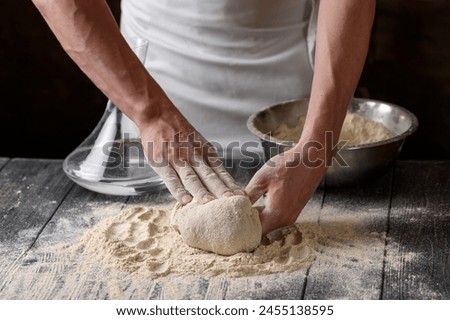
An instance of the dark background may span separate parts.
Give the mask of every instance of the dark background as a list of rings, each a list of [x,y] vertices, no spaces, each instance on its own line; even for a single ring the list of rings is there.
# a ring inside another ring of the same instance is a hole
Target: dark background
[[[19,157],[63,158],[75,148],[93,129],[104,111],[107,99],[82,73],[65,53],[30,0],[0,1],[0,108],[0,131],[2,140],[0,156]],[[401,154],[402,159],[450,159],[450,111],[450,0],[378,0],[376,21],[374,25],[369,54],[356,96],[387,101],[403,106],[413,112],[419,119],[419,130],[408,138]],[[109,0],[109,4],[117,20],[120,15],[120,0]]]

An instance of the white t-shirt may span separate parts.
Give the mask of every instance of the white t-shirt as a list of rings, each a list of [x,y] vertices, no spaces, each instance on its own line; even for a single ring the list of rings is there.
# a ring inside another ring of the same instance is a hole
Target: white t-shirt
[[[313,73],[310,60],[312,46],[308,44],[308,35],[314,4],[312,0],[131,0],[122,0],[121,30],[126,37],[142,37],[149,40],[149,44],[146,65],[150,73],[163,89],[174,104],[207,140],[218,142],[224,149],[232,143],[241,145],[248,141],[259,141],[247,130],[246,123],[249,116],[265,107],[288,100],[309,96]]]

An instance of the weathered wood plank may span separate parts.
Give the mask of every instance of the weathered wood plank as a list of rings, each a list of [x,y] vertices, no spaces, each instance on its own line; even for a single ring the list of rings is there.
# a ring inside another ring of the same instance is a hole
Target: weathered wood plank
[[[18,260],[33,244],[68,192],[73,184],[64,174],[61,168],[61,161],[30,159],[12,159],[0,172],[0,254],[2,258],[0,262],[0,296],[2,296],[2,290],[10,281]]]
[[[8,158],[0,158],[0,170],[5,166],[10,159]]]
[[[0,227],[3,232],[0,235],[0,240],[3,244],[14,241],[15,248],[20,247],[27,243],[31,244],[30,240],[34,241],[37,233],[31,231],[42,228],[69,190],[72,184],[66,177],[61,168],[61,161],[22,159],[13,159],[0,173],[0,208],[3,219],[0,222]]]
[[[227,288],[224,299],[233,300],[297,300],[301,298],[306,276],[306,268],[300,270],[288,273],[277,273],[264,276],[235,278],[227,280]]]
[[[75,187],[70,193],[36,243],[35,247],[22,260],[22,265],[14,276],[14,280],[4,294],[10,298],[53,299],[57,298],[86,299],[103,299],[107,298],[124,299],[270,299],[298,299],[302,297],[307,273],[306,269],[286,274],[279,274],[262,277],[252,277],[236,279],[190,277],[185,279],[175,278],[154,281],[143,279],[137,280],[119,273],[105,277],[101,265],[86,265],[89,260],[83,260],[83,254],[77,254],[71,257],[60,257],[56,252],[48,252],[48,247],[52,244],[71,241],[86,229],[105,217],[105,208],[108,200],[103,196]],[[319,189],[301,214],[299,221],[306,225],[317,224],[321,204],[323,200],[323,190]],[[173,205],[173,199],[167,191],[162,191],[157,194],[130,198],[128,205],[150,205],[169,206]],[[231,172],[237,175],[244,186],[252,174],[240,169],[235,169]],[[123,205],[123,199],[115,199],[109,204],[120,205],[115,209],[111,209],[110,214],[116,214]],[[98,208],[97,213],[93,213],[93,208]],[[38,290],[43,287],[49,290]]]
[[[317,241],[317,257],[310,269],[307,278],[307,284],[303,299],[378,299],[381,293],[385,240],[392,180],[392,171],[371,182],[365,184],[352,187],[334,189],[326,188],[324,201],[316,227]]]
[[[376,182],[352,188],[329,190],[318,190],[298,219],[303,229],[316,232],[318,241],[317,258],[310,269],[283,274],[235,279],[196,277],[168,277],[156,280],[140,279],[118,272],[107,273],[103,266],[87,258],[81,250],[69,255],[62,255],[57,251],[58,245],[74,242],[87,229],[106,217],[117,214],[122,208],[139,205],[156,206],[170,208],[175,201],[166,190],[139,197],[114,197],[99,194],[74,186],[62,203],[51,197],[69,190],[71,184],[68,180],[66,188],[56,181],[65,180],[62,172],[58,176],[59,162],[33,160],[25,165],[22,160],[11,160],[0,173],[0,207],[8,222],[0,221],[1,238],[0,252],[4,258],[0,263],[0,270],[6,270],[7,276],[0,275],[0,297],[11,299],[244,299],[333,299],[337,298],[376,299],[411,298],[415,292],[426,298],[448,298],[448,262],[446,256],[448,250],[450,174],[449,163],[435,163],[435,168],[425,169],[428,163],[399,162],[395,177],[395,196],[392,200],[391,221],[387,248],[384,233],[387,229],[387,216],[393,174],[388,174]],[[30,220],[19,219],[26,230],[10,231],[14,214],[24,215],[30,210],[36,210],[36,214],[25,216]],[[238,175],[239,184],[245,185],[253,174],[241,169],[232,169],[233,174]],[[384,286],[382,291],[383,252],[386,252]],[[32,226],[36,219],[44,220],[40,229]],[[57,209],[53,216],[43,214],[50,208]],[[19,193],[14,196],[14,190],[21,189]],[[59,190],[52,186],[60,184]],[[9,245],[10,250],[2,250]]]
[[[3,289],[1,294],[9,299],[60,299],[108,298],[107,286],[103,283],[96,285],[91,282],[91,277],[97,277],[100,270],[96,265],[87,266],[82,254],[75,252],[69,254],[57,251],[62,245],[73,243],[88,229],[104,218],[120,211],[128,197],[115,197],[92,192],[75,185],[70,191],[34,244],[25,256],[21,258],[20,265],[14,273],[13,278],[7,287]],[[114,288],[117,284],[115,279],[110,285]],[[108,279],[102,275],[103,281]]]
[[[54,244],[73,243],[88,229],[101,220],[118,213],[126,207],[137,206],[156,206],[171,209],[176,202],[167,190],[160,190],[154,193],[135,197],[112,197],[91,192],[75,185],[36,242],[34,246],[22,260],[22,264],[14,274],[14,279],[5,290],[3,294],[9,298],[46,299],[109,299],[201,299],[205,297],[208,286],[208,280],[201,277],[184,279],[174,277],[163,281],[135,278],[119,272],[110,273],[110,277],[104,277],[105,270],[101,264],[92,264],[92,260],[85,256],[83,252],[75,252],[71,254],[54,252]],[[36,288],[47,288],[43,291]]]
[[[449,264],[450,214],[450,162],[423,162],[409,161],[401,163],[396,169],[388,236],[383,295],[382,299],[450,299],[450,268]]]

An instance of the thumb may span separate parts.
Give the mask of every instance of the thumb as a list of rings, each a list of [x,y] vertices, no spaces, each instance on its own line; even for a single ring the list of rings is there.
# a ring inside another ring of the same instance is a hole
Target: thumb
[[[266,206],[260,213],[259,215],[262,227],[262,235],[266,235],[275,228],[273,226],[270,219],[272,214],[271,213],[270,211]]]
[[[253,204],[267,192],[267,183],[264,175],[259,174],[259,172],[257,172],[254,177],[253,177],[245,188],[246,193],[250,199],[251,203]]]

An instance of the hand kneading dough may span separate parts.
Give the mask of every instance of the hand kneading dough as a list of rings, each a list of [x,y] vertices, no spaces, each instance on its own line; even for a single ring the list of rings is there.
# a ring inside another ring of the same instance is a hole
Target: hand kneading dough
[[[262,228],[257,209],[253,208],[251,203],[247,197],[243,196],[235,196],[228,198],[224,198],[213,200],[203,205],[197,203],[193,203],[183,207],[179,203],[175,206],[172,219],[172,224],[180,233],[185,243],[192,247],[214,252],[223,255],[232,255],[243,251],[248,252],[252,251],[259,245],[262,234]]]

